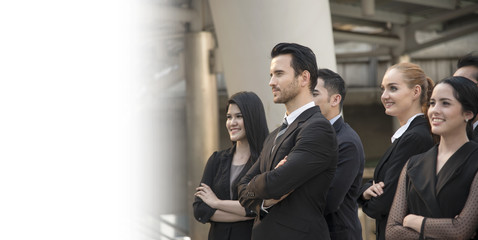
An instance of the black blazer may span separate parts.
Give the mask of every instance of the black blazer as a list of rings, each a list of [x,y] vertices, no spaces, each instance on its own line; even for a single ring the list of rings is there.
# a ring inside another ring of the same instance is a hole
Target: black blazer
[[[219,240],[250,240],[252,230],[253,220],[234,222],[215,222],[210,220],[210,219],[217,209],[212,208],[196,196],[193,204],[194,216],[197,221],[204,223],[210,222],[211,226],[209,232],[208,240],[216,239]],[[233,192],[233,198],[230,197],[230,172],[232,160],[235,149],[233,146],[232,148],[213,153],[206,164],[201,183],[204,183],[211,187],[211,188],[218,198],[224,200],[238,200],[237,191]],[[244,175],[250,167],[246,165],[238,178]],[[256,214],[246,211],[250,217]]]
[[[417,116],[410,124],[408,128],[401,137],[395,140],[382,157],[376,167],[374,173],[374,179],[376,183],[383,181],[385,185],[384,193],[367,201],[362,198],[363,192],[372,185],[372,180],[363,185],[360,191],[358,201],[362,205],[362,209],[369,217],[376,219],[376,229],[377,239],[384,240],[385,236],[386,225],[388,216],[396,190],[399,176],[402,169],[405,164],[411,156],[425,152],[433,146],[433,139],[427,121],[424,116]]]
[[[478,169],[478,144],[470,141],[466,143],[462,146],[450,157],[436,175],[436,170],[438,149],[438,145],[426,152],[412,157],[408,162],[405,174],[402,173],[399,185],[390,216],[387,230],[390,237],[408,239],[414,238],[418,239],[419,233],[402,226],[403,218],[409,214],[415,214],[430,218],[426,223],[425,239],[432,239],[438,238],[443,239],[463,239],[468,238],[473,234],[474,230],[477,226],[471,218],[476,218],[477,207],[473,202],[470,195],[472,184],[476,176]],[[465,215],[464,211],[471,216],[467,218],[462,216],[458,224],[448,221],[441,222],[433,221],[445,218],[453,219],[461,213]],[[457,229],[452,229],[452,225],[464,225],[461,231]],[[472,205],[465,210],[465,202]],[[448,229],[452,231],[446,231]]]
[[[438,149],[438,145],[434,147],[425,153],[411,158],[407,166],[407,180],[408,204],[410,213],[433,218],[453,218],[459,214],[463,208],[467,199],[470,189],[471,184],[478,169],[478,144],[473,142],[467,142],[454,153],[436,175],[436,165]]]
[[[329,234],[326,222],[323,215],[325,207],[326,195],[335,171],[337,160],[337,145],[335,133],[330,123],[320,112],[319,107],[314,106],[301,114],[288,128],[272,152],[275,137],[279,129],[274,130],[266,139],[259,159],[242,179],[239,186],[239,199],[242,205],[259,213],[263,199],[278,199],[287,193],[292,192],[289,196],[268,209],[268,214],[264,216],[258,215],[255,220],[252,235],[253,240],[329,239]],[[282,166],[276,169],[273,168],[287,155],[287,162]]]
[[[469,140],[471,140],[478,143],[478,127],[477,127],[473,130],[473,134],[472,139]]]
[[[358,206],[356,200],[358,196],[362,180],[364,165],[364,152],[361,140],[357,133],[340,117],[336,121],[333,125],[337,136],[338,146],[338,159],[336,172],[327,195],[327,202],[325,212],[325,218],[327,222],[331,239],[343,240],[352,239],[362,239],[362,233],[361,224],[358,215]]]

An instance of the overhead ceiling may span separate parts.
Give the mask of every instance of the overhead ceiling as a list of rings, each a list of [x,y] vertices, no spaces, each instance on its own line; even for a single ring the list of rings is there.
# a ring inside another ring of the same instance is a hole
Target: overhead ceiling
[[[476,42],[474,51],[478,45],[478,0],[329,0],[330,6],[337,59],[380,56],[388,56],[395,57],[416,52],[455,39],[466,36],[473,36],[476,40],[470,42]],[[173,45],[178,44],[175,40],[182,36],[189,31],[205,30],[214,32],[214,27],[207,0],[145,0],[148,4],[148,21],[154,22],[154,35]]]
[[[417,51],[454,39],[478,32],[478,0],[465,1],[455,0],[330,0],[330,4],[337,54],[337,58],[345,58],[367,56],[391,55],[398,56]]]

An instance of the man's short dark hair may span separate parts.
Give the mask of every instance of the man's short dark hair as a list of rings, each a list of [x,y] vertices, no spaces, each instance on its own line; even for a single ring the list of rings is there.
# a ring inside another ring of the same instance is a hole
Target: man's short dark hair
[[[345,98],[346,94],[346,90],[345,83],[342,77],[337,73],[329,69],[325,68],[320,68],[322,69],[318,69],[318,78],[322,79],[324,82],[324,88],[326,88],[330,95],[331,94],[338,94],[341,96],[340,107],[342,108]]]
[[[309,89],[312,94],[317,82],[317,67],[316,56],[310,48],[294,43],[279,43],[272,49],[271,53],[271,57],[274,58],[280,55],[288,54],[292,54],[291,67],[294,69],[296,78],[300,74],[306,69],[310,74],[310,84]]]
[[[478,55],[476,55],[476,52],[471,52],[467,54],[459,59],[457,63],[457,69],[468,66],[473,66],[477,69],[472,76],[476,79],[478,79],[478,59]]]

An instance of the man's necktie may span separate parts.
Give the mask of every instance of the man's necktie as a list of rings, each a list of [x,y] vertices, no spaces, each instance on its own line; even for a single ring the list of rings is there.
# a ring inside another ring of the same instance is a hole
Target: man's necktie
[[[278,133],[277,133],[276,137],[274,141],[274,145],[272,149],[272,151],[274,150],[277,144],[278,143],[281,136],[282,135],[284,134],[287,129],[288,125],[287,119],[285,118],[284,117],[283,123],[280,128]]]

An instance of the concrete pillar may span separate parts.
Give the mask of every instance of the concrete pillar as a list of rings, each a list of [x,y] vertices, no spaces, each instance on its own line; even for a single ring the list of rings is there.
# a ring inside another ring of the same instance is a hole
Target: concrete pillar
[[[365,16],[373,16],[375,13],[375,0],[362,0],[361,3],[362,11],[362,15]]]
[[[205,164],[211,154],[218,149],[218,115],[217,92],[216,79],[211,70],[210,57],[210,53],[215,47],[213,36],[210,32],[198,32],[196,33],[187,34],[186,39],[185,63],[186,75],[186,98],[187,104],[186,108],[187,126],[187,146],[188,152],[187,156],[188,176],[188,215],[193,217],[192,206],[194,196],[195,188],[199,185]],[[192,217],[190,219],[190,238],[196,240],[207,239],[209,225],[200,223]]]
[[[278,126],[285,111],[283,104],[274,104],[272,100],[272,94],[269,86],[270,52],[273,46],[280,42],[295,42],[310,47],[316,55],[319,67],[326,67],[336,71],[336,66],[329,1],[305,0],[290,1],[286,0],[263,0],[259,1],[251,0],[209,0],[219,47],[222,54],[225,78],[229,95],[244,90],[256,92],[263,102],[270,130]]]

